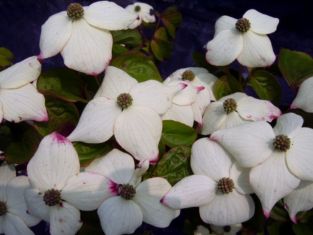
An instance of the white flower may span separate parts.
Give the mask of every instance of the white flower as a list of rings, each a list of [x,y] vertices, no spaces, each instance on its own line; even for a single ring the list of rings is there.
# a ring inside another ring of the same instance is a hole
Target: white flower
[[[26,59],[0,72],[0,122],[4,119],[8,121],[19,122],[26,120],[44,121],[48,121],[48,115],[45,106],[45,101],[44,96],[37,91],[35,84],[41,72],[41,65],[35,56]]]
[[[252,193],[248,180],[248,170],[240,167],[234,163],[226,151],[216,143],[207,138],[203,138],[196,141],[192,146],[191,165],[192,170],[195,175],[189,176],[183,179],[174,186],[165,196],[162,200],[163,204],[167,205],[175,209],[180,209],[192,207],[199,207],[200,215],[201,219],[206,223],[222,226],[240,223],[247,220],[253,216],[254,212],[254,204],[252,198],[247,194]]]
[[[211,233],[208,228],[205,227],[201,225],[198,225],[196,230],[194,231],[194,235],[214,235],[214,233]]]
[[[309,128],[302,128],[303,120],[300,116],[292,113],[288,113],[281,116],[277,119],[277,123],[274,129],[266,122],[255,122],[228,129],[218,131],[212,134],[211,138],[219,142],[238,162],[242,167],[252,167],[250,174],[250,182],[255,192],[260,199],[262,204],[265,216],[269,216],[270,211],[276,202],[290,193],[298,186],[301,180],[313,180],[313,160],[312,156],[313,148],[313,130]]]
[[[110,61],[112,56],[112,47],[113,43],[112,36],[109,30],[118,30],[127,29],[130,24],[136,19],[135,15],[131,14],[123,8],[110,1],[100,1],[94,3],[87,7],[83,7],[77,3],[73,3],[68,6],[67,11],[63,11],[53,15],[42,25],[40,40],[40,49],[41,51],[40,58],[47,58],[55,55],[61,52],[65,65],[70,68],[88,74],[95,75],[100,73],[106,68]]]
[[[154,23],[156,20],[156,18],[154,14],[154,10],[152,6],[148,4],[140,2],[136,2],[136,3],[129,5],[125,8],[127,11],[131,13],[136,15],[137,18],[136,19],[129,27],[129,28],[133,29],[140,25],[142,22],[142,21],[146,23]]]
[[[29,186],[29,182],[27,177],[23,176],[16,177],[16,173],[14,168],[5,164],[5,165],[0,166],[0,234],[11,235],[16,235],[20,234],[27,235],[34,235],[34,233],[27,227],[36,225],[40,220],[28,214],[27,209],[26,203],[24,197],[24,192]]]
[[[243,93],[238,92],[233,94],[226,96],[213,103],[209,104],[205,111],[203,118],[203,124],[201,134],[206,135],[210,134],[217,130],[229,128],[253,121],[258,121],[260,120],[271,121],[281,115],[281,111],[269,101],[257,99],[247,95]]]
[[[94,99],[88,103],[80,118],[79,122],[77,126],[68,138],[72,141],[81,141],[87,143],[103,143],[114,135],[116,140],[125,150],[133,155],[138,160],[144,160],[157,161],[158,157],[158,144],[161,138],[162,126],[162,121],[160,115],[164,113],[170,105],[170,99],[167,91],[162,83],[152,80],[139,83],[125,72],[115,67],[109,66],[106,71],[104,80]]]
[[[186,124],[186,125],[193,126],[194,121],[198,122],[201,126],[202,122],[202,118],[205,108],[207,107],[211,100],[215,100],[215,98],[212,89],[214,83],[217,79],[214,75],[210,74],[206,69],[197,67],[190,67],[186,68],[180,69],[171,74],[168,78],[165,79],[164,84],[169,86],[175,82],[182,81],[188,86],[180,92],[175,95],[172,100],[172,105],[169,109],[163,116],[163,120],[174,120],[179,121]]]
[[[172,187],[165,179],[159,177],[151,178],[141,182],[141,177],[148,168],[149,164],[148,161],[142,162],[141,168],[135,169],[134,159],[129,155],[116,149],[114,149],[104,157],[94,160],[86,169],[86,171],[105,176],[110,183],[106,188],[107,192],[111,197],[105,200],[98,209],[98,215],[99,215],[103,231],[108,235],[132,234],[143,222],[162,228],[169,226],[172,220],[179,215],[179,211],[171,209],[161,204],[160,200],[168,190]]]
[[[80,228],[82,224],[80,218],[80,210],[84,210],[88,211],[95,210],[108,195],[106,189],[109,182],[102,176],[85,172],[80,173],[80,166],[78,156],[70,141],[64,137],[56,133],[52,133],[44,138],[41,142],[35,154],[28,164],[27,169],[30,182],[32,187],[25,192],[25,197],[31,214],[36,216],[50,223],[50,235],[74,235]]]
[[[218,19],[215,25],[215,36],[206,46],[207,51],[206,56],[207,61],[211,64],[219,66],[227,65],[231,63],[236,59],[240,62],[239,63],[248,67],[262,67],[271,65],[275,60],[275,55],[270,40],[267,35],[276,31],[277,26],[279,22],[279,18],[274,18],[261,13],[252,9],[246,12],[240,20],[227,16],[223,16]]]
[[[292,109],[299,108],[307,112],[313,113],[313,91],[312,93],[313,87],[313,77],[309,77],[311,78],[306,79],[300,86],[298,93],[296,97],[293,101],[291,105],[291,107]]]
[[[312,181],[302,181],[297,189],[292,192],[284,198],[284,200],[285,206],[289,213],[290,219],[294,222],[292,223],[297,223],[297,218],[296,216],[298,212],[303,211],[307,211],[313,208],[313,185]]]

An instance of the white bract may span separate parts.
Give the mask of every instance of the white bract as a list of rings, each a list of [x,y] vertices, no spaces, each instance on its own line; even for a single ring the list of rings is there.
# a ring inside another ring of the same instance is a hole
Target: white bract
[[[172,220],[179,215],[179,211],[166,207],[160,203],[160,199],[170,190],[171,186],[165,179],[159,177],[151,178],[141,182],[141,177],[149,167],[148,161],[142,162],[141,167],[136,169],[133,158],[129,155],[117,149],[114,149],[103,157],[95,160],[86,168],[86,171],[96,174],[104,176],[110,184],[108,184],[106,189],[107,193],[110,197],[104,201],[98,209],[98,213],[101,223],[103,231],[108,235],[117,235],[133,233],[143,222],[162,228],[168,227]]]
[[[87,7],[83,7],[77,3],[72,3],[68,6],[67,11],[63,11],[53,15],[42,25],[40,40],[40,49],[41,51],[40,58],[49,58],[61,52],[65,65],[70,68],[88,74],[95,75],[100,73],[106,68],[110,61],[112,56],[112,50],[113,40],[110,31],[127,29],[136,19],[135,15],[130,13],[123,8],[110,1],[100,1],[94,3]]]
[[[154,23],[156,20],[156,18],[154,14],[154,10],[152,6],[148,4],[140,2],[136,2],[136,3],[129,5],[125,8],[126,10],[132,14],[136,15],[136,20],[128,27],[132,29],[133,29],[140,25],[142,22],[149,23]]]
[[[262,204],[265,216],[269,216],[270,211],[277,201],[289,194],[298,186],[301,180],[313,180],[313,160],[312,156],[313,148],[313,130],[309,128],[302,128],[303,120],[300,116],[292,113],[288,113],[281,116],[277,119],[277,123],[274,129],[266,122],[255,122],[228,129],[218,131],[212,134],[211,138],[219,142],[238,162],[242,167],[252,167],[250,174],[250,182],[255,192],[259,198]]]
[[[41,142],[36,152],[28,164],[27,169],[28,174],[31,185],[31,188],[26,190],[25,195],[30,214],[34,215],[50,223],[50,235],[75,235],[82,225],[80,217],[80,210],[84,210],[89,211],[97,209],[101,203],[108,195],[106,195],[107,182],[104,177],[100,175],[92,174],[86,172],[80,173],[80,165],[78,156],[71,142],[64,137],[56,133],[52,133],[44,138]]]
[[[298,212],[303,211],[307,211],[313,208],[313,185],[312,181],[302,181],[297,189],[292,192],[284,198],[284,200],[285,206],[289,213],[290,219],[295,223],[297,223],[297,218],[296,216]]]
[[[313,91],[312,93],[313,87],[313,77],[311,77],[307,79],[300,85],[300,87],[296,97],[293,101],[291,105],[291,108],[294,109],[299,108],[307,112],[313,113]]]
[[[201,134],[206,135],[210,134],[217,130],[229,128],[254,121],[264,120],[269,122],[276,118],[280,116],[281,112],[279,109],[270,102],[266,100],[261,100],[247,95],[244,93],[238,92],[233,94],[226,96],[208,105],[204,113],[203,120],[203,124]]]
[[[0,72],[0,122],[4,119],[8,121],[16,122],[20,122],[25,120],[46,121],[48,120],[48,115],[45,106],[45,100],[43,95],[36,90],[36,83],[41,71],[41,65],[35,56],[26,59]]]
[[[206,46],[207,51],[206,56],[207,61],[211,64],[219,66],[227,65],[231,63],[236,59],[243,65],[249,67],[260,67],[269,66],[274,62],[276,57],[273,50],[270,40],[267,35],[276,31],[277,26],[279,22],[279,19],[268,16],[252,9],[246,12],[241,19],[238,20],[232,17],[226,16],[222,16],[216,21],[215,28],[215,34],[213,40],[209,41]]]
[[[163,204],[167,205],[174,209],[180,209],[192,207],[199,207],[200,215],[201,219],[206,223],[222,226],[240,223],[249,219],[254,215],[254,204],[252,199],[248,194],[252,193],[248,180],[249,173],[248,169],[241,168],[232,160],[226,151],[215,142],[207,138],[203,138],[196,141],[192,146],[191,165],[192,170],[195,175],[189,176],[178,182],[165,196],[162,200]]]
[[[150,162],[157,161],[159,152],[158,145],[161,137],[162,127],[162,121],[160,115],[166,112],[170,105],[170,98],[167,90],[162,83],[152,80],[139,83],[125,72],[113,66],[109,66],[106,71],[105,77],[101,86],[94,99],[89,102],[82,114],[77,126],[68,138],[72,141],[79,141],[87,143],[103,143],[114,135],[116,140],[123,148],[134,156],[138,160],[150,160]]]
[[[180,69],[173,73],[167,78],[165,79],[164,84],[168,86],[176,82],[183,82],[187,85],[186,88],[175,94],[172,99],[172,105],[168,110],[163,116],[163,120],[172,120],[179,121],[186,124],[186,125],[193,126],[194,121],[195,121],[202,125],[202,116],[206,107],[207,107],[211,100],[215,100],[215,98],[212,89],[214,83],[217,79],[214,75],[210,74],[206,69],[197,67],[190,67],[186,68]]]
[[[16,177],[16,173],[14,167],[5,164],[0,167],[0,234],[11,235],[23,234],[24,235],[34,235],[34,233],[27,227],[36,225],[40,220],[28,214],[27,210],[27,206],[24,197],[24,193],[25,189],[29,188],[29,183],[28,178],[24,176],[20,176]]]

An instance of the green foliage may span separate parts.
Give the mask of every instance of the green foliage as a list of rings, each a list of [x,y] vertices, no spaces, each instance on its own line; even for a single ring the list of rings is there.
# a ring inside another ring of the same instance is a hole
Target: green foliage
[[[160,73],[159,73],[158,69],[154,63],[151,59],[141,54],[137,53],[127,53],[121,55],[117,57],[112,61],[112,65],[117,67],[123,70],[136,79],[138,82],[142,82],[148,80],[155,80],[162,81]]]
[[[182,16],[181,14],[175,6],[171,6],[173,7],[168,7],[165,11],[161,13],[160,17],[162,22],[167,30],[170,36],[173,38],[175,37],[176,29],[180,24],[182,20]]]
[[[166,179],[173,185],[183,178],[187,176],[192,174],[190,167],[190,162],[191,148],[186,146],[179,146],[173,148],[166,153],[162,157],[155,168],[153,169],[151,177],[163,177]]]
[[[140,46],[143,42],[142,43],[142,38],[138,30],[134,29],[129,29],[127,30],[111,31],[111,33],[113,37],[113,41],[115,45],[123,45],[127,48],[134,48]]]
[[[251,75],[249,79],[248,83],[253,89],[255,91],[259,98],[272,101],[275,103],[279,103],[280,99],[281,92],[281,88],[275,76],[269,72],[265,70],[254,70]]]
[[[231,94],[235,92],[239,92],[243,91],[243,88],[241,84],[234,76],[229,73],[225,75],[224,75],[217,80],[216,81],[213,86],[213,92],[216,99],[219,99],[227,95]]]
[[[4,69],[12,64],[12,59],[13,61],[14,56],[12,52],[6,48],[2,47],[0,47],[0,70]]]
[[[42,122],[34,124],[35,127],[38,132],[43,136],[47,135],[55,131],[62,133],[67,133],[69,129],[73,128],[77,123],[79,118],[79,114],[77,109],[75,105],[71,103],[58,99],[48,96],[46,98],[46,106],[48,113],[49,117],[49,121],[47,122]]]
[[[185,145],[189,146],[193,144],[197,137],[197,135],[196,131],[192,128],[182,123],[170,120],[164,120],[163,122],[162,139],[163,143],[168,146],[171,147],[179,146],[181,145]]]
[[[279,54],[278,58],[278,62],[279,68],[284,77],[288,83],[288,84],[292,86],[296,86],[300,85],[301,82],[307,78],[313,75],[313,60],[311,56],[303,52],[289,50],[287,49],[282,49]]]
[[[172,48],[171,42],[170,42],[165,28],[164,27],[160,27],[155,33],[150,45],[151,47],[151,49],[154,55],[159,61],[163,61],[165,59],[169,58],[171,54]]]

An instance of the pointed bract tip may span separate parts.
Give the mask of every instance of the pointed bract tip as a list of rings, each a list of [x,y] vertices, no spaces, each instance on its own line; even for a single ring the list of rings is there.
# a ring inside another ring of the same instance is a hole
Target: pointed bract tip
[[[65,143],[70,142],[67,138],[60,134],[56,132],[54,132],[50,135],[52,135],[53,139],[59,143]]]
[[[49,117],[47,113],[46,112],[43,116],[37,119],[36,120],[36,121],[41,122],[48,122],[49,121]]]
[[[211,134],[209,138],[211,140],[215,142],[219,141],[218,140],[218,139],[215,135]]]
[[[184,83],[180,83],[181,88],[182,90],[186,88],[188,85],[189,84]]]
[[[117,195],[118,193],[118,184],[117,184],[114,182],[110,180],[109,185],[109,189],[110,191],[113,195]]]
[[[267,220],[270,216],[270,211],[263,211],[264,216]]]
[[[290,107],[290,109],[297,109],[298,108],[295,104],[291,104]]]
[[[206,88],[203,86],[197,86],[196,88],[197,92],[200,92]]]
[[[44,56],[40,53],[41,54],[37,55],[37,60],[42,64],[44,60]]]
[[[293,223],[296,224],[298,223],[296,216],[291,216],[290,218]]]
[[[150,165],[156,165],[157,161],[158,163],[159,157],[160,156],[157,156],[155,157],[151,160],[149,161]]]

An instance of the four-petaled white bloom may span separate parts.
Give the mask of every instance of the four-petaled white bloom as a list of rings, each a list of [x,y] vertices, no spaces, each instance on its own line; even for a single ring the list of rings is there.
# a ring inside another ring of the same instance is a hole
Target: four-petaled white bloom
[[[196,141],[192,146],[191,165],[192,170],[195,175],[189,176],[178,182],[165,196],[162,200],[163,204],[167,205],[175,209],[180,209],[192,207],[199,207],[201,219],[206,223],[222,226],[240,223],[249,219],[254,215],[254,204],[252,198],[247,194],[252,193],[248,180],[249,170],[239,167],[230,157],[226,151],[215,142],[207,138],[203,138]]]
[[[36,152],[28,164],[27,169],[28,174],[31,185],[31,188],[25,191],[25,196],[30,214],[34,215],[50,223],[50,235],[74,235],[78,231],[82,224],[80,217],[80,213],[79,209],[88,211],[95,210],[107,196],[107,187],[104,176],[84,172],[80,174],[80,166],[78,156],[71,142],[61,135],[56,133],[52,133],[44,138],[41,142]]]
[[[110,1],[100,1],[94,3],[87,7],[83,7],[77,3],[73,3],[68,6],[67,12],[65,11],[52,15],[42,26],[40,41],[41,58],[47,58],[55,55],[61,52],[65,65],[70,68],[88,74],[95,75],[100,73],[106,68],[110,61],[112,56],[112,51],[113,39],[110,30],[121,30],[125,29],[136,20],[136,16],[130,13],[123,8]]]
[[[24,193],[25,189],[29,188],[29,183],[28,178],[24,176],[20,176],[16,177],[16,173],[14,168],[5,164],[5,165],[0,166],[0,234],[11,235],[16,235],[20,234],[27,235],[34,235],[34,233],[27,227],[36,225],[40,220],[28,214],[27,210],[27,206],[24,197]]]
[[[203,118],[203,126],[200,134],[206,135],[210,134],[217,130],[229,128],[253,121],[257,121],[264,120],[269,122],[276,118],[280,116],[281,111],[269,101],[257,99],[250,96],[248,96],[244,93],[237,92],[233,94],[226,96],[215,102],[210,103],[205,111]]]
[[[48,121],[48,115],[45,106],[45,101],[44,96],[37,91],[36,87],[36,83],[41,71],[41,65],[35,56],[26,59],[0,72],[0,122],[4,119],[8,121],[19,122],[26,120],[44,121]]]
[[[156,18],[154,14],[154,10],[152,6],[148,4],[140,2],[136,2],[136,3],[129,5],[125,8],[125,9],[131,13],[136,15],[137,18],[136,19],[129,27],[129,28],[133,29],[140,25],[142,22],[142,21],[146,23],[154,23],[156,20]]]
[[[163,84],[157,81],[151,80],[139,83],[125,72],[113,66],[109,66],[106,71],[105,77],[101,86],[94,99],[89,102],[82,114],[77,126],[68,138],[72,141],[79,141],[87,143],[103,143],[114,135],[116,140],[123,148],[134,156],[138,160],[149,160],[152,162],[157,161],[159,152],[158,145],[161,137],[162,127],[162,121],[160,115],[166,112],[170,105],[170,99],[167,90]]]
[[[312,156],[313,148],[313,130],[309,128],[302,128],[303,120],[300,116],[292,113],[288,113],[283,115],[277,119],[277,123],[274,129],[266,122],[255,122],[228,129],[218,131],[212,134],[211,138],[219,142],[238,162],[243,167],[252,167],[250,174],[250,182],[255,192],[261,201],[265,216],[268,217],[271,210],[277,201],[289,194],[298,186],[301,180],[313,180],[313,160]]]
[[[143,222],[162,228],[169,226],[172,220],[179,215],[179,211],[166,207],[160,203],[160,199],[170,190],[171,186],[165,179],[159,177],[151,178],[141,182],[141,177],[148,168],[149,164],[147,161],[142,162],[141,167],[135,170],[135,166],[133,158],[129,155],[117,149],[114,149],[104,157],[94,160],[85,170],[88,172],[104,176],[107,180],[106,195],[111,195],[101,205],[98,210],[98,214],[101,222],[102,228],[107,235],[117,235],[133,233]]]
[[[227,16],[223,16],[218,19],[215,25],[215,35],[213,39],[207,43],[206,48],[207,49],[206,58],[209,63],[214,65],[221,66],[227,65],[231,63],[236,59],[240,62],[239,63],[248,67],[262,67],[271,65],[275,60],[276,57],[273,50],[270,40],[267,35],[276,31],[277,26],[279,22],[279,19],[268,16],[252,9],[247,11],[240,20]]]
[[[313,89],[313,77],[309,77],[311,78],[306,79],[300,86],[298,93],[296,97],[293,101],[291,105],[291,107],[292,109],[299,108],[307,112],[313,113]]]
[[[172,104],[168,111],[162,116],[163,120],[173,120],[181,122],[187,124],[185,125],[193,126],[194,121],[195,121],[202,125],[202,118],[205,108],[209,105],[210,101],[215,99],[212,89],[214,83],[217,79],[214,75],[210,74],[206,69],[197,67],[189,67],[187,68],[180,69],[171,74],[168,78],[165,79],[164,84],[170,86],[176,82],[183,82],[187,85],[186,88],[175,94],[172,99]]]

